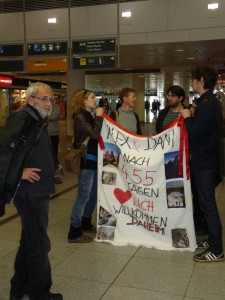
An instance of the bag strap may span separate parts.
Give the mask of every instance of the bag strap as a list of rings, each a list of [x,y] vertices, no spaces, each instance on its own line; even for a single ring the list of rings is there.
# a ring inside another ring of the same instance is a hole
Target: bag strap
[[[88,143],[90,139],[89,135],[83,142],[82,144],[83,146],[87,146]]]
[[[118,122],[118,120],[119,114],[117,110],[115,110],[115,121]]]

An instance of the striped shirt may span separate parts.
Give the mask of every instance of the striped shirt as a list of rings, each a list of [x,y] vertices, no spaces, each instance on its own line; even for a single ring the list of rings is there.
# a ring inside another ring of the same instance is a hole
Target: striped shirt
[[[170,110],[169,110],[163,122],[163,129],[173,121],[177,119],[179,114],[179,112],[173,112]]]

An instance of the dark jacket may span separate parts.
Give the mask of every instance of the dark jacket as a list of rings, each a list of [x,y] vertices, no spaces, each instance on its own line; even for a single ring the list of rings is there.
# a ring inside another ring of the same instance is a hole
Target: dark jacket
[[[165,120],[166,116],[168,113],[170,109],[170,106],[168,106],[166,107],[160,111],[159,112],[156,122],[156,133],[158,133],[162,132],[163,128],[164,130],[163,126],[164,118]],[[187,107],[183,105],[183,108],[187,108]]]
[[[185,119],[185,124],[189,135],[191,155],[191,165],[192,169],[207,170],[218,170],[219,160],[218,150],[220,135],[220,130],[219,125],[222,121],[222,113],[221,106],[217,98],[211,91],[207,91],[198,99],[198,103],[195,114],[194,118],[189,117]]]
[[[6,121],[5,125],[0,132],[0,216],[4,214],[4,207],[6,202],[10,202],[16,194],[20,186],[23,169],[25,165],[28,161],[40,136],[43,126],[46,126],[47,122],[41,118],[37,110],[28,105],[26,107],[11,114]]]
[[[156,132],[159,133],[163,130],[163,122],[165,118],[168,113],[169,109],[170,111],[170,106],[167,106],[167,107],[161,110],[158,115],[156,122]]]
[[[87,111],[83,111],[74,115],[74,145],[72,145],[76,148],[80,148],[85,139],[86,139],[89,135],[90,139],[87,146],[87,156],[81,160],[81,169],[97,169],[97,164],[98,142],[98,138],[100,135],[102,124],[103,118],[99,116],[97,116],[93,117],[91,113]]]

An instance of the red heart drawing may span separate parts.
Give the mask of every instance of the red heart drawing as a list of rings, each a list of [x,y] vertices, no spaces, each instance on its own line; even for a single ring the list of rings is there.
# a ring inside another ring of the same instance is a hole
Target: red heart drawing
[[[114,194],[118,201],[122,204],[128,201],[131,197],[131,192],[128,190],[125,192],[122,190],[118,188],[115,188],[114,190]]]

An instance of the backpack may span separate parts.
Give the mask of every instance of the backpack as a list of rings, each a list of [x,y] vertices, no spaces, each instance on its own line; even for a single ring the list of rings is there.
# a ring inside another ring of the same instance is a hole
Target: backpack
[[[22,168],[21,167],[25,161],[27,152],[26,138],[29,132],[33,130],[32,121],[31,117],[26,113],[25,120],[21,130],[17,135],[7,136],[3,134],[1,137],[1,132],[4,132],[5,127],[0,129],[0,134],[1,139],[0,144],[0,175],[1,179],[0,190],[0,217],[5,214],[5,204],[11,201],[10,197],[12,192],[16,191],[17,186],[21,177]],[[24,116],[20,119],[24,120]]]

